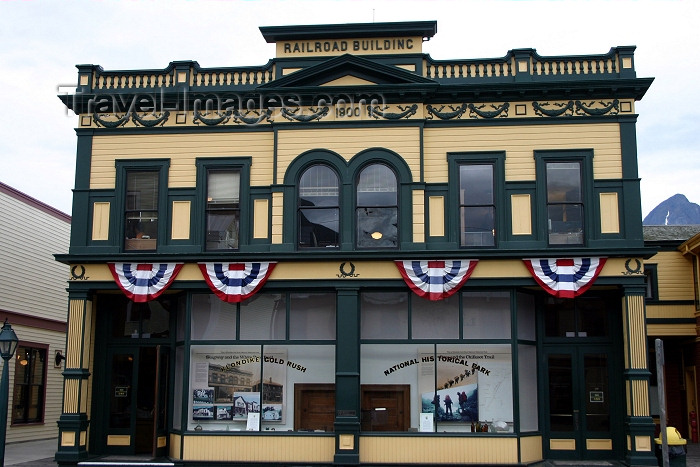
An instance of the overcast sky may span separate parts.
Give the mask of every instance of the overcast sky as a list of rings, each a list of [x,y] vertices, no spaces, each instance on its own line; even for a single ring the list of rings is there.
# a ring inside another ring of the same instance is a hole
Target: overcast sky
[[[436,59],[488,58],[501,57],[513,48],[534,48],[541,55],[603,54],[615,46],[636,45],[635,66],[638,77],[655,77],[654,83],[636,109],[639,116],[637,128],[643,216],[675,193],[685,194],[691,202],[700,203],[700,94],[697,84],[700,80],[699,39],[700,1],[646,0],[573,0],[545,1],[525,0],[399,1],[377,0],[229,0],[73,0],[69,1],[1,0],[0,5],[0,98],[6,109],[0,113],[0,181],[69,214],[74,183],[77,117],[66,109],[57,97],[61,85],[74,88],[77,80],[76,64],[99,64],[106,70],[137,69],[162,69],[175,60],[197,60],[202,67],[262,65],[275,55],[274,45],[265,43],[258,26],[433,20],[438,22],[438,32],[422,49]]]

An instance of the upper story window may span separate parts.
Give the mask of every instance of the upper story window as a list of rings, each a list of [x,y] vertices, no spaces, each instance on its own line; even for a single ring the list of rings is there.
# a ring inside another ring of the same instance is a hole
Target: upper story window
[[[207,174],[206,230],[206,250],[237,249],[239,245],[240,207],[240,170],[208,169]]]
[[[583,205],[581,167],[581,161],[571,162],[546,162],[547,209],[547,220],[549,240],[549,244],[583,244]]]
[[[323,165],[314,165],[305,170],[300,179],[298,193],[298,244],[299,248],[316,247],[338,247],[340,236],[340,211],[339,180],[337,175],[330,167]]]
[[[496,209],[494,195],[494,164],[466,163],[459,165],[459,192],[460,246],[495,246],[496,221]]]
[[[505,210],[503,206],[505,175],[505,152],[471,152],[449,153],[447,157],[449,170],[450,202],[446,213],[450,240],[458,243],[460,247],[475,248],[488,248],[497,246],[499,235],[499,227],[504,224],[503,218]]]
[[[238,250],[245,244],[250,228],[247,216],[248,211],[247,202],[250,198],[250,191],[249,182],[251,161],[249,157],[233,157],[219,158],[204,157],[196,159],[198,196],[199,202],[195,215],[195,222],[198,227],[196,234],[205,251],[224,251]]]
[[[398,199],[396,174],[387,165],[376,163],[366,166],[362,169],[357,179],[356,192],[356,222],[357,248],[398,247]]]
[[[158,231],[159,176],[159,172],[154,170],[127,170],[126,175],[125,218],[125,250],[155,250],[157,245]]]

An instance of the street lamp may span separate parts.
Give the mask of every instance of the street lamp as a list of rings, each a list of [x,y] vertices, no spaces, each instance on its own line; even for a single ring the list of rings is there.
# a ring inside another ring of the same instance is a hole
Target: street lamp
[[[2,374],[2,378],[0,382],[0,465],[4,465],[5,451],[6,428],[9,398],[9,370],[8,365],[15,352],[18,342],[18,337],[6,318],[0,332],[0,355],[4,361]]]

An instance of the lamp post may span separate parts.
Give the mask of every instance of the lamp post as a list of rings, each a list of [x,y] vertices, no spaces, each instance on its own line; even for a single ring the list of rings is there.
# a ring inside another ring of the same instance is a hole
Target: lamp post
[[[18,342],[18,337],[6,318],[0,332],[0,355],[4,361],[2,374],[2,378],[0,382],[0,465],[4,465],[6,431],[9,397],[9,361],[14,355]]]

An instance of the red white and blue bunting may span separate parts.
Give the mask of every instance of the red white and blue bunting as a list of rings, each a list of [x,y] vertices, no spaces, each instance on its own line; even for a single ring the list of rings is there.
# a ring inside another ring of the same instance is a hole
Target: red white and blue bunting
[[[395,261],[398,269],[408,286],[418,295],[433,301],[447,298],[459,290],[473,272],[478,260],[461,260]]]
[[[533,276],[546,292],[556,297],[563,298],[574,298],[584,293],[592,285],[604,266],[606,258],[586,257],[577,258],[532,258],[523,260]]]
[[[276,264],[275,262],[248,262],[244,263],[199,263],[199,267],[209,287],[221,300],[231,303],[238,303],[254,295],[263,285],[270,275]]]
[[[156,298],[168,288],[179,272],[183,265],[182,263],[162,263],[158,264],[144,263],[108,263],[109,268],[117,284],[123,291],[128,298],[133,301],[139,303],[147,302]]]

